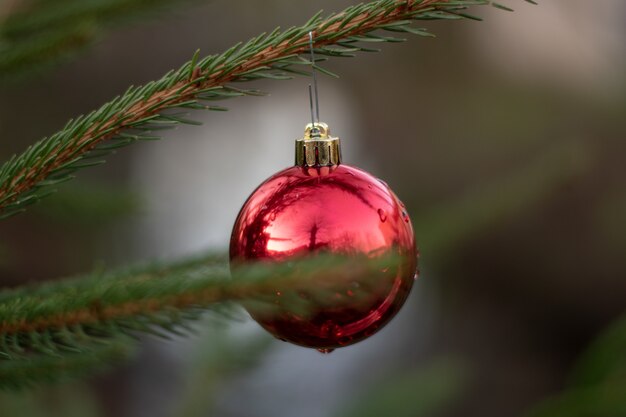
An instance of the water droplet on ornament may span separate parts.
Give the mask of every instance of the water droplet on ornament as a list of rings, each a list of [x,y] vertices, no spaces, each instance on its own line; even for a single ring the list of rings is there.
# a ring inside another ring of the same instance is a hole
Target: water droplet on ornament
[[[321,326],[320,331],[322,337],[328,337],[331,333],[335,326],[333,322],[330,320],[328,320]]]
[[[380,218],[381,222],[385,222],[387,219],[387,215],[384,209],[380,208],[377,211]]]
[[[407,212],[403,210],[402,213],[402,217],[407,224],[410,220]]]
[[[383,180],[378,178],[377,180],[383,185],[386,187],[388,187],[388,184]]]
[[[329,354],[333,352],[335,350],[331,348],[319,348],[318,351],[319,352],[323,354]]]
[[[367,185],[368,189],[372,189],[373,188],[371,184],[369,184]]]

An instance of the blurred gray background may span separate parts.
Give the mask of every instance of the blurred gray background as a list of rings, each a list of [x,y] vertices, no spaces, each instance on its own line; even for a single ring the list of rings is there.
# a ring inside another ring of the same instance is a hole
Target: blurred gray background
[[[421,253],[421,274],[404,309],[384,330],[360,344],[326,355],[272,340],[254,322],[198,323],[198,336],[166,341],[145,338],[135,359],[91,379],[21,394],[0,395],[0,411],[23,410],[25,416],[176,417],[180,416],[273,417],[314,417],[363,415],[358,406],[371,395],[403,380],[412,399],[425,405],[419,416],[499,417],[520,415],[564,387],[574,360],[607,325],[624,313],[626,290],[626,79],[626,3],[619,0],[551,0],[537,6],[510,0],[515,14],[484,7],[474,9],[486,21],[436,22],[425,25],[437,34],[437,39],[412,38],[408,43],[383,45],[383,52],[324,64],[342,78],[320,77],[321,117],[343,141],[344,160],[386,180],[410,210]],[[193,113],[204,125],[166,132],[164,141],[135,144],[122,150],[25,214],[0,223],[0,280],[8,286],[79,273],[100,264],[109,267],[149,258],[174,258],[211,249],[225,251],[236,214],[250,192],[269,175],[293,163],[293,140],[301,135],[308,118],[307,79],[256,83],[255,87],[272,93],[268,98],[246,97],[226,102],[229,113]],[[354,2],[344,1],[182,1],[111,28],[69,61],[0,87],[0,155],[6,158],[63,126],[68,119],[91,110],[134,85],[145,83],[184,63],[199,47],[202,55],[221,52],[233,44],[273,28],[301,24],[318,10],[337,11]]]

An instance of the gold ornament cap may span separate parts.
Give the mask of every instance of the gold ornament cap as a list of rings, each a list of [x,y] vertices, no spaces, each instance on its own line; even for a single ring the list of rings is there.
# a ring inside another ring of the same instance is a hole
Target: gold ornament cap
[[[308,167],[331,166],[339,165],[341,162],[341,151],[339,138],[330,136],[330,130],[327,124],[322,122],[306,124],[304,137],[296,140],[295,145],[295,163],[297,166]]]

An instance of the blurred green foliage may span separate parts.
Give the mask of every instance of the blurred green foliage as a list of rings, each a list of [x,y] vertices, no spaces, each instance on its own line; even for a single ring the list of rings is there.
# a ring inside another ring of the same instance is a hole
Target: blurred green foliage
[[[274,344],[275,340],[267,334],[241,335],[232,334],[226,326],[208,326],[205,322],[203,327],[210,329],[207,335],[202,338],[196,345],[194,351],[194,358],[188,365],[182,398],[172,417],[204,417],[214,404],[215,397],[220,387],[228,378],[247,371],[257,366],[267,352]]]
[[[63,192],[52,194],[45,205],[40,204],[35,206],[33,211],[35,215],[55,224],[68,225],[79,228],[87,228],[91,230],[108,227],[114,222],[119,221],[124,218],[138,213],[142,208],[139,196],[132,191],[91,181],[77,181],[63,186]]]
[[[8,10],[4,10],[5,18],[0,17],[0,80],[13,79],[23,79],[33,73],[40,73],[49,69],[53,65],[67,60],[91,44],[112,25],[126,23],[137,18],[144,18],[170,9],[178,4],[194,0],[36,0],[12,5],[7,3]]]
[[[53,388],[41,389],[16,393],[8,393],[0,394],[0,416],[45,417],[99,417],[98,404],[93,391],[88,385],[76,383],[57,386]]]
[[[457,359],[441,358],[434,362],[404,374],[390,375],[384,384],[378,383],[366,392],[360,393],[350,406],[336,414],[337,417],[378,417],[382,416],[405,417],[431,417],[440,415],[448,409],[460,395],[466,383],[466,374],[465,365]]]
[[[30,355],[19,360],[8,360],[4,354],[0,363],[0,390],[18,390],[26,387],[31,388],[43,382],[49,383],[53,382],[58,383],[91,373],[95,370],[103,370],[108,368],[124,359],[128,358],[134,349],[130,338],[123,336],[119,336],[99,341],[86,340],[80,348],[70,348],[62,355]],[[26,349],[22,353],[26,354]],[[85,335],[85,339],[89,338]]]
[[[594,341],[578,360],[573,369],[567,387],[560,393],[535,406],[525,417],[613,417],[626,416],[626,316],[613,324]]]
[[[584,145],[576,142],[570,142],[566,144],[554,144],[551,149],[536,156],[533,160],[502,175],[474,185],[461,195],[434,207],[429,207],[426,212],[418,212],[413,215],[417,237],[427,254],[428,261],[434,264],[449,253],[452,245],[456,245],[479,232],[491,228],[499,223],[515,217],[541,203],[557,189],[585,172],[588,165]]]

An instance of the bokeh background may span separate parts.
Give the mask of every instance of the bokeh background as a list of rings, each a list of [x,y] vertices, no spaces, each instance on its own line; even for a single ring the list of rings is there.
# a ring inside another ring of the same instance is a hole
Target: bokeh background
[[[626,304],[626,4],[620,0],[545,0],[539,6],[508,0],[515,14],[481,6],[474,11],[486,21],[436,22],[427,24],[439,37],[383,46],[383,52],[329,61],[326,66],[342,78],[320,78],[321,116],[343,140],[344,159],[385,179],[409,208],[421,251],[421,274],[407,303],[395,320],[371,339],[327,355],[275,341],[249,320],[198,322],[196,336],[165,341],[145,337],[132,359],[96,376],[79,381],[0,395],[0,415],[131,417],[229,417],[438,416],[626,416],[625,403],[612,405],[609,393],[626,392],[623,312]],[[108,158],[107,164],[84,172],[27,213],[0,223],[0,282],[7,287],[70,275],[98,267],[111,267],[149,258],[171,259],[208,250],[225,251],[236,214],[249,193],[265,178],[292,163],[294,141],[308,120],[307,79],[261,82],[255,86],[272,94],[268,98],[247,97],[228,102],[228,113],[193,113],[204,125],[166,132],[164,141],[135,144]],[[145,83],[182,64],[199,48],[202,54],[216,53],[262,32],[303,23],[318,10],[339,11],[353,1],[220,0],[170,1],[117,13],[88,15],[66,23],[65,29],[80,29],[75,51],[66,45],[52,61],[0,61],[0,155],[4,159],[63,126],[72,117],[96,108],[132,85]],[[0,16],[6,24],[13,15],[72,0],[2,0]],[[585,369],[595,375],[612,374],[595,397],[577,378]],[[0,35],[0,51],[7,52],[7,40]],[[606,413],[592,412],[594,403]]]

